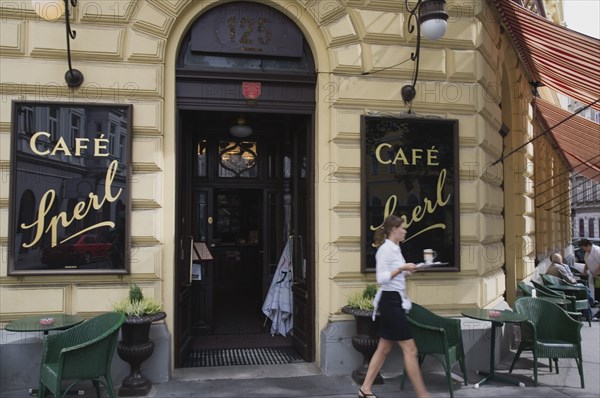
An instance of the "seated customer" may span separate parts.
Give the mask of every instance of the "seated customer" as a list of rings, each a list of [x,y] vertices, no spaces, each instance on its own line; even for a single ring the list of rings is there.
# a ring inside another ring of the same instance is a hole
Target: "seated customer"
[[[547,275],[551,275],[560,278],[570,285],[576,286],[585,287],[588,294],[588,301],[591,307],[593,307],[599,303],[594,299],[585,285],[577,282],[572,273],[568,265],[564,264],[562,256],[558,252],[551,255],[550,259],[552,262],[550,266],[546,272]]]
[[[564,264],[562,256],[558,252],[551,255],[550,259],[552,263],[546,272],[546,274],[554,276],[560,278],[569,284],[576,285],[577,281],[574,277],[568,265]]]

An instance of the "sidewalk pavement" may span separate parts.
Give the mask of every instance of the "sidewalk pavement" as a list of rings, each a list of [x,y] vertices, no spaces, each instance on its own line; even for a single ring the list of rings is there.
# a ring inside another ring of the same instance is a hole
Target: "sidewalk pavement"
[[[267,398],[317,397],[324,398],[357,397],[359,386],[348,376],[325,376],[320,374],[318,368],[312,364],[293,364],[250,367],[204,368],[201,372],[197,369],[178,369],[169,382],[154,385],[149,396],[156,398],[184,398],[188,397],[201,398],[243,398],[260,397]],[[575,361],[571,359],[559,359],[559,374],[549,372],[547,359],[540,360],[538,368],[538,387],[533,387],[533,365],[531,352],[527,351],[522,354],[512,374],[515,379],[524,383],[525,387],[513,386],[496,380],[475,389],[474,385],[484,377],[473,372],[468,374],[469,385],[465,386],[459,372],[453,372],[454,397],[458,398],[463,397],[517,397],[521,398],[532,397],[556,398],[565,397],[600,397],[600,322],[593,322],[591,327],[584,323],[582,330],[585,388],[581,389],[579,375]],[[378,398],[405,397],[415,397],[414,391],[407,379],[404,391],[400,390],[400,376],[391,374],[382,385],[374,386],[373,390]],[[440,373],[424,373],[423,378],[432,397],[450,397],[444,374]],[[507,354],[496,368],[502,374],[507,374],[515,352],[511,352]]]
[[[292,398],[296,397],[343,398],[357,397],[359,387],[349,376],[324,376],[313,363],[297,363],[288,365],[217,367],[177,369],[168,382],[153,385],[148,397],[159,398]],[[511,376],[525,384],[525,388],[507,384],[501,381],[493,381],[476,389],[473,386],[484,377],[473,372],[468,374],[468,386],[463,385],[460,371],[454,370],[453,375],[454,396],[458,398],[465,397],[487,398],[492,397],[512,397],[524,398],[533,397],[554,398],[569,397],[596,398],[600,397],[600,322],[593,322],[591,327],[584,323],[582,330],[584,371],[585,375],[585,389],[580,388],[580,380],[576,364],[573,359],[559,359],[559,374],[549,372],[547,359],[540,360],[538,368],[538,387],[533,386],[532,352],[527,351],[522,354]],[[384,375],[385,384],[372,387],[378,398],[405,397],[415,397],[414,391],[407,379],[404,391],[400,390],[400,377],[396,375]],[[432,397],[449,397],[449,390],[443,372],[427,373],[422,374],[427,387]],[[495,368],[501,374],[507,374],[515,352],[509,352]],[[27,391],[15,391],[2,394],[2,398],[28,397]],[[95,397],[91,384],[86,382],[81,384],[85,392],[84,397]]]

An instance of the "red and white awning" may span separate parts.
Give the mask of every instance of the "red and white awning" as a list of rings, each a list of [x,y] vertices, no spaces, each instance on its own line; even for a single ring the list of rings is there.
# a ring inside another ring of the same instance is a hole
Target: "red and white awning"
[[[532,79],[580,102],[585,105],[592,103],[600,98],[600,40],[588,36],[553,23],[511,0],[493,0],[501,16],[503,24],[510,35],[521,59],[528,71]],[[591,107],[600,111],[600,101]]]
[[[600,124],[579,116],[573,116],[573,114],[544,100],[536,98],[534,102],[534,113],[535,117],[541,124],[545,131],[552,129],[550,133],[564,155],[572,171],[600,183]]]

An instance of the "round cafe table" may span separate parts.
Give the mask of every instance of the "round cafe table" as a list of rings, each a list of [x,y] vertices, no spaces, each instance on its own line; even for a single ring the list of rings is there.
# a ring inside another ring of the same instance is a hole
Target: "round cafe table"
[[[39,315],[29,316],[15,320],[6,324],[4,330],[18,332],[43,332],[44,335],[47,335],[49,331],[58,331],[68,329],[84,321],[84,318],[78,315],[56,314],[47,314],[43,315]],[[43,319],[48,319],[51,318],[55,320],[50,324],[42,324],[39,322]],[[35,388],[29,388],[29,395],[37,395],[39,389]],[[69,393],[80,395],[84,393],[83,389],[78,391],[70,391]]]
[[[78,315],[56,314],[52,314],[50,315],[47,314],[43,315],[38,315],[25,317],[12,321],[5,325],[5,330],[17,332],[42,332],[46,335],[49,331],[56,330],[66,330],[84,321],[84,318]],[[54,319],[53,323],[49,324],[42,324],[40,323],[42,319],[48,319],[50,318]]]
[[[491,322],[491,336],[490,367],[489,372],[477,372],[480,374],[485,375],[484,379],[475,384],[473,388],[477,388],[493,379],[498,379],[518,386],[524,387],[524,384],[512,378],[499,374],[495,372],[495,354],[496,332],[496,328],[501,327],[505,323],[518,323],[528,320],[525,315],[506,310],[503,311],[473,308],[462,311],[462,315],[474,319]],[[497,311],[499,314],[495,316],[490,315],[490,311]]]

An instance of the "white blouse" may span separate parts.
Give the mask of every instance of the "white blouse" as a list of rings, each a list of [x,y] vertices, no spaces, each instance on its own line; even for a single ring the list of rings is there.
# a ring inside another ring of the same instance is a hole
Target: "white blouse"
[[[401,252],[400,246],[387,238],[379,248],[376,253],[376,275],[377,283],[381,285],[381,289],[385,291],[396,291],[400,292],[406,290],[405,271],[392,278],[392,272],[397,270],[400,267],[406,263],[406,262]]]
[[[402,299],[402,306],[406,313],[410,311],[412,304],[406,294],[406,281],[405,276],[408,272],[404,271],[392,278],[392,272],[396,270],[406,262],[401,252],[400,246],[387,238],[379,248],[376,253],[376,275],[377,283],[381,285],[376,295],[373,303],[374,307],[372,318],[375,320],[376,314],[382,291],[397,291],[400,295]]]

